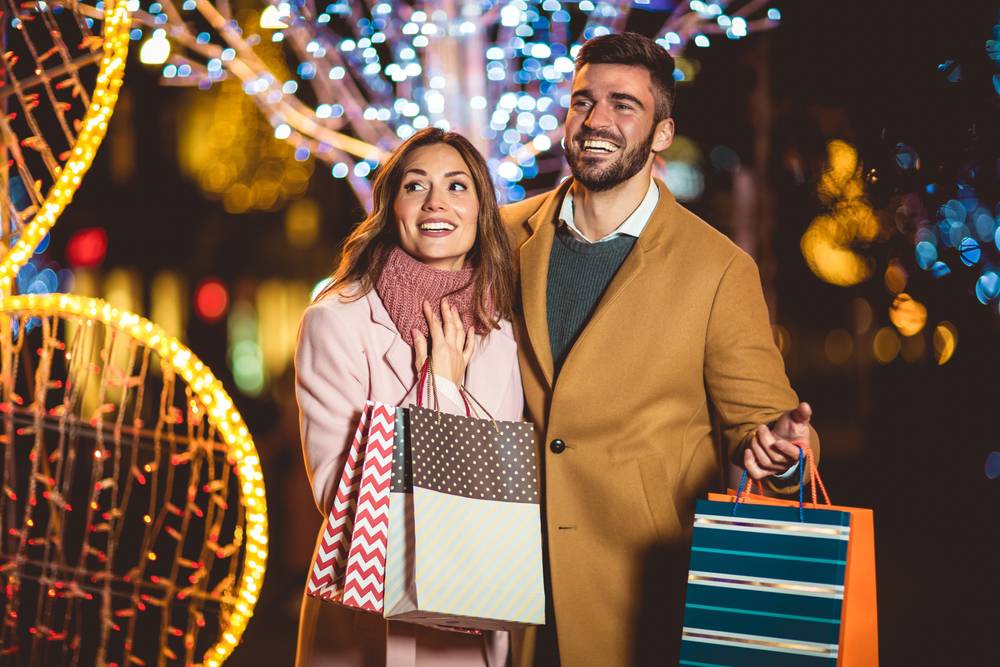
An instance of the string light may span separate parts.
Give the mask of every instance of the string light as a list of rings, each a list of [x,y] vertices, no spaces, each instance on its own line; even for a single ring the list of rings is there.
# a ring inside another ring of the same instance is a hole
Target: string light
[[[420,128],[433,126],[457,130],[468,136],[487,157],[502,197],[513,201],[526,195],[523,183],[563,169],[560,160],[536,160],[536,156],[560,151],[561,121],[567,109],[575,56],[583,40],[624,29],[632,10],[631,3],[583,0],[575,5],[554,0],[485,0],[481,3],[461,3],[457,12],[446,2],[428,2],[416,9],[411,4],[393,0],[365,5],[338,0],[322,7],[286,1],[267,6],[242,32],[230,29],[233,18],[224,7],[200,2],[196,6],[216,32],[209,43],[197,43],[179,12],[164,12],[176,44],[211,63],[225,45],[235,56],[220,65],[240,80],[244,93],[252,97],[274,129],[274,137],[308,149],[330,166],[333,177],[347,179],[366,206],[374,169],[392,148]],[[734,40],[777,26],[781,13],[755,2],[689,3],[669,13],[654,37],[677,58],[691,41],[707,48],[716,34]],[[286,55],[299,61],[294,79],[280,77],[258,54],[266,45],[287,44]],[[675,79],[689,80],[692,67],[676,70]],[[204,75],[183,81],[190,86],[205,82]],[[155,17],[144,21],[149,29],[158,27]],[[334,106],[345,111],[335,117],[330,112]]]
[[[75,317],[102,324],[123,333],[152,350],[170,365],[194,393],[209,422],[219,433],[240,480],[240,502],[245,511],[246,523],[245,537],[240,530],[234,536],[234,543],[227,549],[240,549],[245,538],[244,561],[235,596],[235,602],[217,643],[205,653],[204,662],[205,666],[216,667],[222,664],[239,642],[255,607],[265,571],[268,547],[266,497],[259,457],[247,427],[222,384],[206,366],[185,346],[158,326],[137,314],[116,308],[102,300],[70,294],[0,296],[0,312],[43,317],[55,315]],[[149,551],[146,558],[152,561],[159,557],[155,552]],[[170,463],[176,465],[184,461],[180,456]]]
[[[203,663],[210,667],[221,665],[239,642],[255,607],[265,570],[268,544],[266,498],[259,458],[248,428],[222,384],[190,350],[155,324],[137,314],[116,308],[98,299],[68,294],[33,294],[11,295],[14,279],[46,236],[72,198],[87,171],[106,132],[122,83],[130,34],[130,19],[126,0],[109,0],[103,12],[103,50],[90,104],[80,124],[80,129],[67,159],[33,219],[22,231],[19,239],[0,263],[0,312],[34,317],[71,316],[88,325],[97,322],[126,335],[157,353],[187,384],[196,397],[209,423],[219,434],[241,482],[240,501],[245,513],[246,530],[236,529],[233,543],[219,550],[227,558],[243,547],[243,564],[236,590],[234,606],[225,617],[218,641],[204,654]],[[107,560],[106,553],[86,544],[88,555]],[[54,490],[45,490],[46,500],[59,501]],[[104,459],[105,451],[99,447],[94,450],[95,460]],[[158,604],[154,598],[143,593],[141,603]],[[151,562],[159,557],[151,549],[145,556]],[[63,511],[71,510],[68,503],[61,501]],[[227,582],[223,580],[216,588],[221,591]],[[92,500],[91,508],[100,507],[99,502]]]
[[[103,52],[90,104],[80,124],[80,130],[69,156],[30,224],[22,232],[20,238],[0,262],[0,295],[10,293],[16,273],[28,260],[71,200],[89,167],[104,136],[122,84],[128,47],[130,22],[125,0],[111,0],[105,11]]]

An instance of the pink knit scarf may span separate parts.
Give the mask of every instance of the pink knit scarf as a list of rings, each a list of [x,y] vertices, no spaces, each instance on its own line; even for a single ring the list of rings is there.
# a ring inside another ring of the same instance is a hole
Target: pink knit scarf
[[[404,341],[413,346],[412,329],[416,329],[429,337],[429,327],[422,309],[422,302],[426,299],[441,318],[440,304],[443,297],[447,297],[449,303],[457,309],[466,328],[473,327],[480,333],[485,333],[476,322],[473,305],[474,287],[474,270],[470,265],[456,271],[436,269],[412,257],[397,245],[391,252],[375,287],[377,293]]]

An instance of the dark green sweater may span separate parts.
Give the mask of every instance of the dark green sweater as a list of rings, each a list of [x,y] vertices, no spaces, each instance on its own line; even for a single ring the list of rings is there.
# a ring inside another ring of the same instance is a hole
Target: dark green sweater
[[[549,335],[556,376],[558,374],[573,344],[591,316],[599,300],[635,243],[635,237],[623,235],[606,241],[592,244],[578,240],[568,228],[560,227],[553,242],[549,260],[546,300]]]

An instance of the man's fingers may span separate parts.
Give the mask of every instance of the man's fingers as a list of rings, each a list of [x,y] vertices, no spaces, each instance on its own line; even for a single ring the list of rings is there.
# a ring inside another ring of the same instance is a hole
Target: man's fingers
[[[770,474],[762,470],[757,464],[753,453],[750,448],[746,448],[744,455],[744,466],[749,476],[754,480],[758,481],[770,476]]]
[[[766,426],[762,425],[757,427],[755,435],[755,439],[766,448],[771,446],[776,440],[774,433]]]
[[[812,415],[812,410],[810,405],[805,402],[801,402],[796,408],[789,413],[790,418],[795,422],[799,424],[808,424]]]
[[[787,469],[787,464],[781,460],[776,460],[776,457],[771,454],[768,447],[773,447],[774,442],[772,437],[770,446],[766,447],[762,445],[758,437],[754,437],[751,441],[750,448],[753,453],[757,465],[763,470],[773,473],[779,473]]]
[[[799,447],[795,443],[785,440],[777,440],[774,444],[773,451],[781,454],[786,459],[783,462],[787,467],[799,459],[800,451]]]

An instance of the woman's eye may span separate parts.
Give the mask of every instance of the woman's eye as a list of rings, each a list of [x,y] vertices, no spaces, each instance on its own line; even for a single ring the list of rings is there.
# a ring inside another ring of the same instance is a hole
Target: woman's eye
[[[451,190],[464,191],[468,189],[466,185],[462,183],[457,182],[453,182],[450,186]]]
[[[418,182],[411,182],[404,185],[404,190],[408,192],[412,192],[423,189],[423,185]]]

